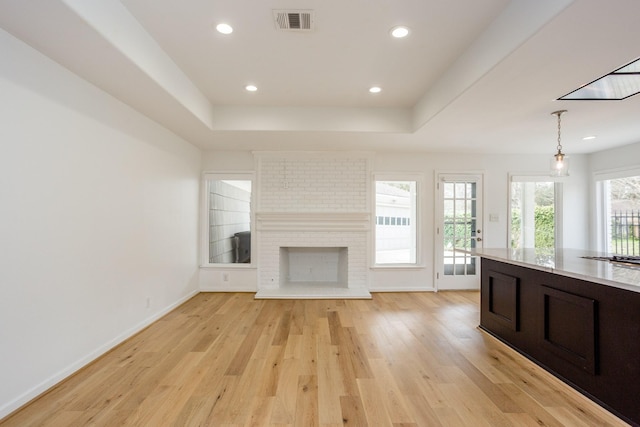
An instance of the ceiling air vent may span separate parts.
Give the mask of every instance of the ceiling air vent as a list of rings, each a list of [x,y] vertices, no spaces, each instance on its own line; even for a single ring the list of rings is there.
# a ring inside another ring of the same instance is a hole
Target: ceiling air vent
[[[273,10],[273,14],[277,29],[284,31],[311,31],[313,26],[313,11],[309,10]]]

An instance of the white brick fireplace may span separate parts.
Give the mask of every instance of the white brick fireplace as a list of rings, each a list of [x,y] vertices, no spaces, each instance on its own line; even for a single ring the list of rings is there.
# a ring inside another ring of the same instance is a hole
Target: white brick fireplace
[[[258,257],[258,287],[257,298],[370,298],[368,279],[368,254],[370,227],[369,179],[370,175],[370,157],[365,153],[303,153],[255,152],[258,175],[258,209],[256,214]]]

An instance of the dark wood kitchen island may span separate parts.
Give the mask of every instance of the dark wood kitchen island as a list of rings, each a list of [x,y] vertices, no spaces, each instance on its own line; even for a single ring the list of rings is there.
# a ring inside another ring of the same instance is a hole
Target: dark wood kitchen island
[[[582,258],[599,255],[587,251],[565,250],[554,252],[529,250],[483,249],[473,252],[482,258],[481,309],[480,328],[496,337],[592,399],[633,425],[640,426],[640,268],[624,266],[607,261]]]

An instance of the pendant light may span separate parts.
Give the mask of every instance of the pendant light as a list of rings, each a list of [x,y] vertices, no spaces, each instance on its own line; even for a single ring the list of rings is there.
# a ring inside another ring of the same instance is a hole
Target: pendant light
[[[566,155],[562,153],[561,136],[561,115],[567,112],[567,110],[559,110],[550,114],[557,116],[557,127],[558,131],[557,142],[557,153],[552,157],[551,162],[550,175],[556,177],[565,177],[569,175],[569,161]]]

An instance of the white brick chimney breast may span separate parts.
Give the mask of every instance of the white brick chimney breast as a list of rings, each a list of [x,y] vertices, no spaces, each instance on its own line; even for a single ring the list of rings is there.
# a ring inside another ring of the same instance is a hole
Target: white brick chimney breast
[[[370,298],[368,269],[369,243],[371,227],[370,179],[372,154],[359,152],[254,152],[257,174],[257,198],[256,225],[258,252],[258,291],[255,298]]]

